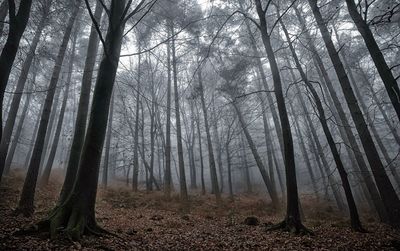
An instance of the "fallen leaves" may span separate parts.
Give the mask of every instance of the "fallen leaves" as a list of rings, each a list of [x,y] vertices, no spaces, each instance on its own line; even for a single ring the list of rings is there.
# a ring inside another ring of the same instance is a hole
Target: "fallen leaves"
[[[221,208],[216,207],[213,196],[192,195],[190,213],[181,211],[178,196],[166,201],[162,194],[157,192],[147,193],[143,192],[133,193],[128,189],[121,188],[104,190],[100,191],[96,208],[97,220],[102,226],[118,236],[87,236],[80,242],[73,242],[63,239],[49,240],[48,233],[38,233],[30,235],[14,235],[18,230],[43,218],[52,207],[57,197],[60,186],[54,182],[48,187],[37,190],[37,212],[32,219],[12,216],[12,208],[16,205],[23,179],[16,177],[8,177],[2,184],[0,190],[0,250],[333,250],[398,250],[400,246],[400,237],[398,233],[389,227],[375,222],[368,216],[364,222],[365,226],[370,232],[365,234],[351,231],[347,219],[332,209],[325,211],[323,206],[312,206],[309,210],[307,201],[303,205],[307,220],[304,224],[313,230],[314,236],[298,236],[283,232],[265,232],[265,226],[279,222],[283,217],[282,213],[276,212],[267,201],[258,196],[238,196],[233,203],[226,200]],[[321,213],[325,218],[320,217]]]

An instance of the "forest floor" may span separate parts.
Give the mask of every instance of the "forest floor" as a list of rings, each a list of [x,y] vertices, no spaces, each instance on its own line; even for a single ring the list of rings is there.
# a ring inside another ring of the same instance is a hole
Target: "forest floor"
[[[364,215],[362,220],[369,233],[352,233],[347,219],[328,204],[303,197],[303,207],[306,220],[304,224],[315,233],[311,236],[298,236],[281,231],[265,232],[265,225],[279,222],[283,215],[273,209],[266,199],[259,195],[240,195],[232,202],[226,199],[221,207],[217,207],[211,195],[203,196],[191,195],[191,209],[189,213],[183,213],[177,196],[173,196],[171,200],[166,201],[161,192],[147,192],[132,193],[128,188],[118,187],[106,189],[100,189],[97,201],[96,210],[98,223],[106,229],[116,234],[116,236],[85,236],[79,243],[64,239],[50,240],[47,232],[27,235],[16,235],[17,231],[44,218],[54,205],[60,189],[60,182],[54,181],[44,188],[38,189],[36,195],[36,212],[32,219],[11,215],[16,206],[23,183],[23,175],[16,173],[8,177],[4,177],[0,189],[0,250],[400,250],[400,233],[382,224],[377,223],[370,217]],[[260,223],[256,225],[245,225],[245,219],[250,216],[257,217]]]

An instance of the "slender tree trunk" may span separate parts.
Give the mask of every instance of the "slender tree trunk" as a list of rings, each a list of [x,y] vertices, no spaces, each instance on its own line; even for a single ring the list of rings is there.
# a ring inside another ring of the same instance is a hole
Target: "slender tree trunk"
[[[251,192],[252,194],[252,188],[250,172],[248,164],[247,157],[246,146],[243,132],[240,137],[240,146],[241,152],[240,157],[241,155],[241,162],[244,173],[244,175],[243,176],[246,184],[247,190],[246,192],[250,194]]]
[[[294,127],[298,137],[300,147],[306,167],[310,176],[311,181],[313,190],[317,198],[318,199],[319,199],[319,195],[318,188],[316,180],[307,151],[303,136],[301,132],[299,121],[299,117],[294,109],[293,105],[290,101],[290,106],[292,113],[294,117],[293,119],[295,123]]]
[[[355,0],[346,0],[347,5],[349,13],[355,24],[358,30],[362,36],[374,63],[383,82],[385,87],[393,106],[399,120],[400,120],[400,90],[396,80],[381,51],[373,35],[367,22],[363,19],[361,15],[358,11],[358,8],[354,1]]]
[[[334,45],[328,30],[317,5],[316,0],[309,0],[310,5],[320,30],[333,65],[337,75],[352,117],[354,121],[362,143],[379,191],[389,217],[389,224],[395,227],[400,227],[400,201],[387,175],[372,138],[355,96],[348,77],[338,53]]]
[[[75,29],[75,34],[72,43],[73,43],[71,53],[70,60],[68,68],[68,73],[66,85],[64,92],[64,95],[62,103],[56,128],[53,140],[46,165],[42,164],[45,168],[40,181],[41,185],[44,186],[48,184],[49,179],[52,168],[57,150],[62,129],[67,103],[69,96],[69,88],[70,88],[73,69],[73,65],[75,60],[75,53],[77,38],[79,31],[78,25]],[[56,107],[53,108],[56,109]]]
[[[218,126],[218,121],[217,114],[215,108],[215,97],[213,93],[212,98],[212,126],[214,134],[214,142],[216,146],[217,157],[217,161],[219,176],[219,185],[220,193],[224,192],[223,191],[224,184],[223,173],[223,168],[221,152],[221,145],[219,137]]]
[[[164,186],[164,190],[165,196],[168,200],[171,196],[172,184],[171,159],[171,87],[172,83],[171,70],[171,55],[170,43],[168,40],[167,45],[167,97],[166,120],[166,133],[165,156],[165,170],[164,179],[165,179]],[[170,35],[168,31],[168,36]]]
[[[199,149],[200,167],[201,185],[201,190],[202,195],[205,195],[206,191],[205,187],[204,172],[203,152],[202,147],[202,138],[200,128],[200,114],[198,109],[196,105],[197,111],[197,123],[196,121],[197,129],[198,139]]]
[[[190,147],[189,151],[191,156],[190,161],[191,161],[190,168],[190,172],[191,188],[193,189],[197,189],[197,182],[195,160],[195,154],[194,149],[196,133],[195,124],[194,106],[194,102],[192,99],[190,102],[190,109],[191,113],[190,122],[191,123],[190,128],[191,134]]]
[[[247,140],[249,146],[251,150],[258,167],[262,177],[272,201],[273,206],[278,208],[279,206],[279,200],[276,192],[276,188],[273,185],[260,156],[255,145],[253,140],[248,130],[247,125],[245,122],[241,111],[237,104],[233,102],[234,103],[232,103],[234,107],[240,123],[244,134]]]
[[[228,141],[225,145],[226,156],[228,173],[228,178],[229,196],[232,200],[233,198],[233,191],[232,176],[231,163],[231,159],[229,143]]]
[[[24,123],[25,118],[29,107],[31,102],[31,96],[29,93],[26,97],[24,107],[17,126],[16,131],[9,150],[5,163],[5,174],[8,174],[11,167],[12,161],[18,144]]]
[[[317,67],[317,71],[320,77],[324,81],[330,95],[328,95],[328,101],[332,104],[333,101],[334,109],[332,109],[337,122],[343,125],[338,128],[343,131],[344,130],[343,136],[346,135],[347,137],[343,137],[344,141],[347,138],[349,145],[353,151],[356,160],[358,165],[359,171],[356,172],[361,174],[366,184],[366,187],[371,196],[376,210],[382,222],[388,222],[387,213],[384,205],[379,194],[378,190],[373,181],[369,171],[362,155],[362,152],[351,129],[350,123],[347,118],[341,103],[337,95],[324,64],[315,47],[313,40],[308,32],[306,30],[305,34],[310,46],[312,52],[314,56],[313,58]],[[302,27],[306,27],[306,23],[304,19],[297,8],[294,8],[297,16],[302,26]],[[350,159],[352,154],[349,152]],[[357,167],[356,165],[353,167]]]
[[[72,13],[69,18],[62,42],[58,52],[48,90],[45,101],[43,112],[41,116],[39,128],[28,169],[18,206],[16,210],[17,213],[21,213],[25,216],[32,216],[34,209],[34,197],[38,174],[39,174],[40,158],[43,152],[43,146],[48,125],[54,97],[61,70],[62,65],[70,37],[75,20],[79,11],[79,5],[76,3]]]
[[[296,175],[295,160],[292,135],[283,93],[281,79],[278,66],[271,43],[269,34],[267,28],[267,24],[265,14],[260,0],[255,0],[257,13],[260,21],[260,28],[262,39],[270,65],[274,84],[274,88],[282,130],[284,149],[284,158],[286,174],[287,198],[286,216],[284,221],[276,227],[280,228],[283,227],[283,228],[296,233],[305,230],[301,222],[299,207],[299,200]]]
[[[282,20],[280,20],[280,24],[283,30],[291,52],[297,68],[301,76],[302,80],[306,85],[310,91],[314,99],[315,104],[317,108],[318,114],[319,119],[331,150],[333,156],[335,161],[336,167],[339,173],[346,196],[348,206],[350,214],[352,228],[356,231],[363,231],[359,217],[358,211],[356,206],[349,181],[347,177],[347,173],[345,169],[335,142],[328,126],[327,121],[323,107],[320,99],[317,92],[309,81],[303,69],[292,43],[288,32]]]
[[[6,18],[8,14],[8,0],[3,0],[0,6],[0,37],[2,37],[3,33],[5,17]]]
[[[44,102],[43,102],[40,107],[38,111],[38,115],[37,115],[35,124],[32,136],[30,142],[29,146],[29,150],[27,152],[23,167],[26,168],[28,168],[29,163],[32,153],[35,141],[39,128],[40,121],[40,117],[43,111],[44,107]]]
[[[138,191],[138,185],[139,163],[139,123],[140,101],[140,96],[141,74],[141,55],[140,53],[138,57],[138,61],[137,70],[138,70],[137,77],[136,100],[135,122],[134,137],[134,145],[133,150],[134,152],[133,167],[132,188],[134,192]],[[138,48],[140,52],[141,47],[140,40],[138,43]]]
[[[180,182],[180,190],[182,202],[186,205],[188,202],[188,198],[186,182],[185,171],[183,151],[182,141],[181,128],[180,109],[179,98],[178,83],[177,74],[178,76],[177,67],[176,53],[175,44],[175,38],[173,38],[171,44],[172,44],[171,48],[172,56],[173,76],[174,88],[175,113],[176,119],[177,137],[178,159],[179,168]],[[171,34],[173,35],[175,34],[173,24],[171,26]]]
[[[9,24],[9,31],[7,39],[5,44],[1,52],[0,57],[0,123],[1,127],[0,134],[0,138],[2,138],[2,119],[3,103],[4,95],[8,82],[12,67],[18,50],[20,41],[23,34],[27,25],[31,10],[32,0],[24,0],[26,1],[21,1],[17,13],[16,10],[15,1],[8,1]],[[3,162],[0,168],[0,182],[4,166]]]
[[[204,89],[202,77],[202,72],[200,68],[198,71],[199,88],[200,90],[200,96],[203,113],[204,118],[204,122],[206,133],[208,149],[209,162],[210,174],[211,178],[212,190],[214,193],[216,197],[217,204],[221,204],[221,197],[219,188],[216,168],[212,142],[209,124],[208,119],[208,114],[204,93]]]
[[[108,184],[108,178],[110,159],[110,150],[111,144],[113,120],[114,108],[114,95],[116,94],[113,94],[111,100],[109,115],[108,120],[108,126],[106,134],[106,141],[103,170],[102,177],[102,184],[104,188],[106,188]]]
[[[9,111],[1,140],[0,147],[0,176],[1,178],[4,165],[6,160],[10,142],[16,119],[24,88],[27,81],[28,76],[30,68],[32,64],[37,46],[39,42],[41,35],[47,21],[47,16],[50,8],[50,4],[47,4],[44,9],[39,23],[37,27],[28,52],[25,60],[22,67],[15,91],[15,94],[13,95]],[[6,0],[2,2],[9,2]]]

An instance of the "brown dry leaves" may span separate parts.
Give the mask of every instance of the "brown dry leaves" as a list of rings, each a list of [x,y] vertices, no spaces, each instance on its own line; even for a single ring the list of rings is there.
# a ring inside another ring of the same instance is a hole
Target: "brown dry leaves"
[[[19,175],[4,179],[0,189],[0,250],[398,250],[400,243],[400,235],[390,228],[381,224],[373,222],[370,218],[364,224],[370,232],[366,234],[352,232],[348,226],[347,219],[325,204],[313,204],[308,200],[303,200],[303,207],[307,217],[306,225],[314,231],[315,236],[296,236],[282,232],[265,232],[264,223],[277,222],[282,218],[282,214],[274,212],[269,204],[260,196],[243,196],[236,198],[234,203],[225,202],[221,209],[216,207],[213,196],[203,196],[195,195],[191,196],[191,208],[190,213],[182,213],[177,195],[167,201],[159,192],[133,194],[128,188],[118,188],[99,191],[97,206],[97,219],[100,225],[118,235],[118,237],[108,236],[99,237],[87,236],[79,243],[61,239],[50,241],[47,233],[20,236],[13,234],[24,226],[31,224],[46,216],[46,212],[51,209],[56,198],[60,187],[59,183],[53,183],[42,189],[38,189],[36,197],[36,212],[33,219],[12,216],[12,210],[16,205],[23,180]],[[256,216],[261,223],[256,226],[250,226],[243,223],[247,216]]]

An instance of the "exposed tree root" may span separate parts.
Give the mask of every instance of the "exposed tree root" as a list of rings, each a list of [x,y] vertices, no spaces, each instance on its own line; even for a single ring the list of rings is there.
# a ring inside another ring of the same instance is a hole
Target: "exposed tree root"
[[[306,235],[314,235],[314,233],[303,225],[301,222],[294,220],[290,218],[286,218],[285,220],[275,225],[269,226],[266,227],[266,231],[273,231],[280,230],[288,232],[295,234]]]
[[[22,215],[25,217],[29,218],[33,216],[34,210],[32,207],[17,207],[13,212],[13,216],[17,216]]]
[[[21,235],[32,234],[42,232],[49,232],[51,240],[61,235],[72,241],[76,241],[81,239],[83,235],[93,235],[98,236],[109,235],[120,238],[119,236],[104,229],[97,225],[93,215],[84,210],[84,207],[75,206],[71,206],[66,203],[66,204],[59,206],[52,211],[47,218],[35,224],[13,233],[17,235]]]

